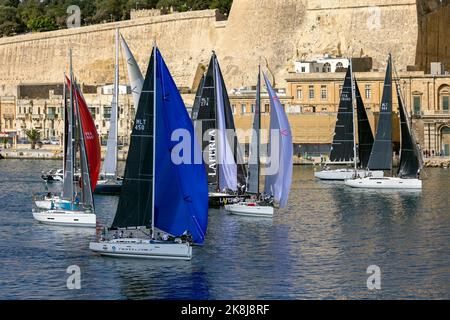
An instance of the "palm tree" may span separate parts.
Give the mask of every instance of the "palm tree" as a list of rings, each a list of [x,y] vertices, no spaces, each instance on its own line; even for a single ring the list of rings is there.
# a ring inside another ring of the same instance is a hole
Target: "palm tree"
[[[31,144],[31,149],[35,149],[36,145],[36,144],[40,139],[40,137],[41,133],[39,131],[35,129],[30,129],[32,130],[26,130],[25,133],[29,140],[30,140]]]

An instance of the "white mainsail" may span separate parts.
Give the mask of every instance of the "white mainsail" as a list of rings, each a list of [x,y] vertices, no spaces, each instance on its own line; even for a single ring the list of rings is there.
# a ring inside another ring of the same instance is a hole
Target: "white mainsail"
[[[121,37],[121,45],[125,52],[126,62],[127,60],[127,66],[130,84],[135,108],[138,108],[139,100],[144,82],[144,77],[143,79],[142,73],[134,57],[122,34]]]
[[[117,172],[118,134],[118,112],[119,90],[119,31],[120,30],[116,29],[115,46],[115,68],[114,85],[114,89],[112,101],[111,106],[110,125],[107,143],[107,150],[102,169],[101,173],[106,176],[116,176]]]

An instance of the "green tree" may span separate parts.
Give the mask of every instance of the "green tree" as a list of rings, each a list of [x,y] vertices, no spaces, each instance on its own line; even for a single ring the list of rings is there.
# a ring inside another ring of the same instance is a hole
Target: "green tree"
[[[23,26],[17,16],[17,8],[9,6],[0,5],[0,36],[9,36],[23,31]]]
[[[36,145],[40,140],[41,133],[37,130],[36,129],[32,129],[30,130],[26,130],[25,133],[31,144],[31,149],[35,149],[36,147]]]
[[[218,9],[221,13],[226,14],[228,15],[231,9],[232,4],[232,0],[212,0],[210,6],[211,9]]]
[[[41,32],[42,31],[49,31],[58,29],[58,27],[55,21],[51,17],[47,16],[40,16],[35,18],[31,18],[27,23],[27,27],[33,31]]]

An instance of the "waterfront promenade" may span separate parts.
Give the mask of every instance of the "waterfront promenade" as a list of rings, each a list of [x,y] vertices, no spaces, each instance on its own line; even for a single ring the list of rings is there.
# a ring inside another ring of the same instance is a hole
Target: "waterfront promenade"
[[[45,145],[41,148],[37,148],[33,151],[28,143],[21,145],[17,145],[16,149],[9,148],[5,149],[0,147],[0,155],[7,159],[25,159],[48,160],[61,160],[63,156],[60,146],[49,145]],[[432,168],[450,168],[450,157],[430,157],[424,159],[424,166]],[[321,165],[321,157],[319,156],[305,157],[294,155],[294,165]],[[117,153],[119,161],[126,161],[128,148],[125,147]],[[106,152],[106,147],[102,146],[102,159]],[[322,161],[327,158],[323,157]]]

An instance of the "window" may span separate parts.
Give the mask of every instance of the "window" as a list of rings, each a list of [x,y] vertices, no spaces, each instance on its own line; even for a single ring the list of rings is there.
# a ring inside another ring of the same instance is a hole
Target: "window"
[[[38,114],[40,114],[40,107],[38,107]]]
[[[297,88],[297,100],[301,100],[303,99],[302,94],[302,90],[301,88]]]
[[[236,107],[233,103],[232,108],[232,113],[235,114],[236,112]]]
[[[309,99],[312,100],[315,98],[314,87],[315,86],[309,86]]]
[[[241,107],[241,113],[244,114],[246,113],[246,104],[242,104]]]
[[[342,70],[344,68],[342,62],[338,62],[336,65],[336,70]]]
[[[421,111],[421,97],[419,96],[415,96],[414,95],[413,100],[414,111],[413,111],[415,115],[420,115]]]
[[[331,67],[330,63],[325,63],[323,67],[323,71],[324,73],[328,73],[331,72]]]
[[[94,120],[96,115],[95,112],[96,111],[94,107],[89,107],[89,112],[90,110],[91,115],[93,118]]]
[[[321,99],[323,100],[327,100],[328,96],[327,87],[326,85],[322,85],[321,88]]]
[[[301,71],[302,73],[306,73],[306,67],[302,66],[304,67],[301,67]]]
[[[366,85],[365,88],[365,95],[366,99],[371,99],[371,85]]]
[[[450,96],[443,96],[442,99],[442,109],[444,113],[449,113],[450,101]]]
[[[252,104],[251,107],[251,113],[255,113],[255,104]]]
[[[270,105],[269,104],[265,104],[264,108],[264,112],[267,113],[271,112],[270,111]]]
[[[109,120],[111,117],[111,107],[104,107],[104,113],[103,115],[104,119]]]
[[[343,89],[343,85],[339,85],[339,96],[343,95],[342,94]]]

